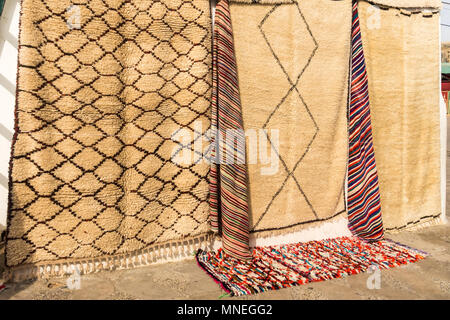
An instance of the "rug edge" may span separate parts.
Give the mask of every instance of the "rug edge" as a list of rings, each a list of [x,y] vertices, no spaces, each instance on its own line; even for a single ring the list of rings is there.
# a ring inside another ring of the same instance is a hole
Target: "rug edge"
[[[3,273],[3,281],[15,283],[27,280],[69,276],[75,274],[77,269],[80,275],[85,275],[105,271],[109,271],[131,269],[164,263],[180,261],[192,259],[198,250],[205,249],[213,250],[214,235],[210,232],[184,239],[162,243],[158,243],[153,245],[133,252],[116,255],[104,255],[96,257],[85,258],[65,259],[27,264],[9,267],[7,266]]]
[[[202,261],[200,261],[199,256],[200,255],[204,252],[203,251],[202,249],[198,249],[195,255],[195,259],[197,263],[198,266],[215,282],[226,292],[232,296],[234,296],[234,295],[233,291],[229,288],[228,287],[225,283],[221,281],[217,278],[210,272]]]
[[[396,234],[403,232],[407,232],[420,231],[427,228],[435,226],[446,225],[448,221],[444,213],[440,213],[434,216],[428,217],[422,217],[415,221],[411,221],[402,226],[389,228],[388,226],[385,230],[387,233]]]
[[[14,112],[14,129],[13,136],[11,141],[10,150],[10,156],[8,166],[8,192],[7,203],[6,220],[5,239],[4,246],[5,244],[4,255],[4,266],[9,269],[7,255],[8,247],[8,236],[10,232],[11,224],[11,216],[13,205],[13,191],[12,193],[13,183],[12,173],[13,167],[15,146],[17,141],[19,128],[19,122],[18,115],[19,107],[18,109],[19,92],[18,88],[20,73],[20,56],[22,48],[21,42],[21,38],[23,17],[23,6],[24,0],[19,0],[19,18],[18,35],[17,44],[18,42],[16,61],[16,78],[15,89]]]
[[[274,237],[279,237],[284,235],[288,236],[294,233],[300,233],[300,232],[316,228],[319,228],[322,224],[327,223],[334,223],[338,220],[343,219],[347,219],[348,215],[347,213],[347,209],[345,209],[335,213],[330,217],[318,220],[311,222],[305,221],[307,222],[301,222],[296,225],[284,228],[280,228],[272,230],[250,231],[250,239],[262,239]],[[305,229],[305,225],[309,225],[306,227]]]
[[[365,2],[385,8],[392,9],[397,9],[401,11],[405,9],[413,13],[421,12],[426,14],[425,10],[429,10],[433,13],[436,13],[440,11],[442,7],[438,0],[432,1],[434,0],[427,1],[421,0],[422,4],[419,4],[418,1],[404,0],[401,1],[397,0],[390,0],[356,0],[359,2]]]

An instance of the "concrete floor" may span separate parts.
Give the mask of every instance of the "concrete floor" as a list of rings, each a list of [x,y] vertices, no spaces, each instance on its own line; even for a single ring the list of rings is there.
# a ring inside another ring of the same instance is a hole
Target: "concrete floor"
[[[361,274],[344,278],[309,284],[250,296],[224,299],[243,299],[248,300],[271,299],[302,299],[306,300],[327,299],[450,299],[450,224],[428,228],[419,232],[406,232],[387,236],[394,240],[425,251],[431,254],[427,259],[401,267],[381,271],[381,289],[368,289],[366,285],[369,274]],[[199,268],[194,260],[179,262],[134,269],[100,273],[82,276],[80,290],[70,290],[65,285],[66,279],[30,281],[16,284],[7,284],[7,289],[0,294],[0,300],[13,299],[171,299],[217,299],[225,292]],[[450,152],[447,154],[447,216],[450,221]],[[3,248],[0,248],[0,261],[3,254]],[[450,117],[447,124],[450,130]]]

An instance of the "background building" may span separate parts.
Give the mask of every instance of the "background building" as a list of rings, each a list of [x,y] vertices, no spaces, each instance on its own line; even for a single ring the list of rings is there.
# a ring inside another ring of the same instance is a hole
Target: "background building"
[[[448,0],[444,0],[443,3],[443,8],[441,14],[441,40],[443,45],[442,46],[442,62],[446,62],[449,63],[450,61],[450,1]]]

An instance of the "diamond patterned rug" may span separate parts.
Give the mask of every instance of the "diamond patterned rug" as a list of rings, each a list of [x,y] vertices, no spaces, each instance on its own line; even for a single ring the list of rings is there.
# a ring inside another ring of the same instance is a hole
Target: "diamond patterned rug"
[[[9,220],[6,251],[7,266],[15,266],[125,255],[168,243],[175,244],[206,235],[208,231],[208,165],[199,158],[186,164],[170,160],[172,156],[185,151],[193,155],[192,142],[200,139],[209,126],[210,98],[210,9],[208,0],[173,0],[151,1],[94,0],[86,1],[50,0],[23,0],[21,15],[16,125],[11,162]],[[181,129],[190,134],[188,141],[179,142],[173,135]]]
[[[351,1],[317,1],[313,4],[307,1],[261,0],[249,5],[247,0],[231,0],[230,6],[241,98],[244,128],[247,132],[253,130],[258,138],[257,162],[250,158],[256,154],[247,148],[249,185],[250,231],[255,237],[282,235],[320,225],[333,220],[346,219],[344,185],[347,162],[347,129],[346,116],[351,20]]]

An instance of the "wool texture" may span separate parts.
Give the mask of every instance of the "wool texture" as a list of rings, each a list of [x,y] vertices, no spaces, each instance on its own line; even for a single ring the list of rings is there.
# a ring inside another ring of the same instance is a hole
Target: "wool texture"
[[[425,18],[422,14],[401,15],[397,9],[382,10],[364,1],[359,1],[359,9],[363,46],[366,59],[373,131],[373,141],[378,172],[384,226],[386,230],[393,231],[415,227],[441,221],[440,176],[440,160],[439,57],[439,14],[433,14]]]
[[[199,140],[210,125],[211,67],[210,7],[208,0],[178,0],[144,1],[139,0],[77,1],[75,6],[69,0],[23,0],[21,6],[16,121],[10,173],[10,190],[6,258],[8,267],[65,262],[88,261],[102,257],[117,257],[128,265],[127,257],[165,243],[172,258],[186,242],[198,238],[204,239],[209,232],[208,175],[210,165],[195,156],[192,142]],[[186,163],[177,160],[177,155],[186,152],[195,160]],[[183,140],[175,134],[185,132]]]
[[[303,1],[280,4],[260,3],[230,3],[230,12],[232,25],[244,129],[247,136],[246,161],[248,171],[249,205],[249,222],[251,236],[260,237],[280,235],[306,229],[346,216],[344,189],[347,161],[348,140],[346,115],[347,111],[351,20],[351,1],[335,1],[322,0],[314,2]]]

